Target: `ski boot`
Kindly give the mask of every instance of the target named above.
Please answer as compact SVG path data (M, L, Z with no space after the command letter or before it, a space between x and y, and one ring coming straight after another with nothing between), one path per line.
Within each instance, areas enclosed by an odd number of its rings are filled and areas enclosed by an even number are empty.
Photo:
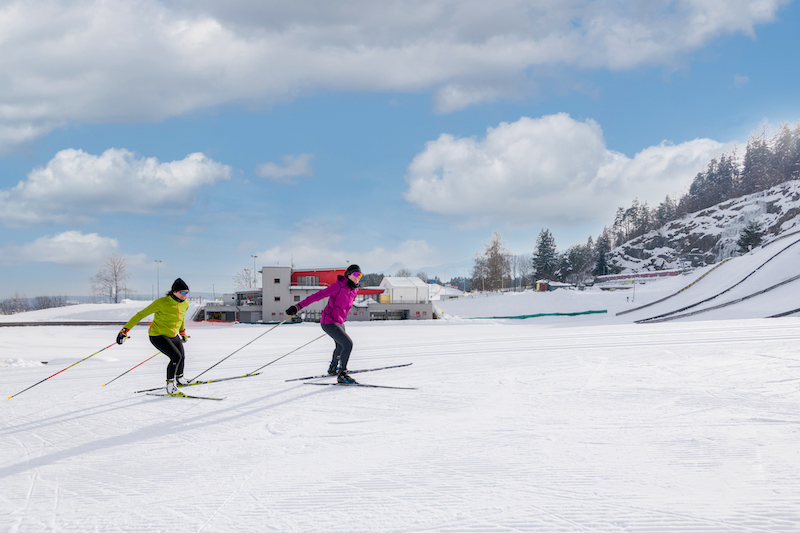
M167 380L166 387L166 393L169 395L174 395L178 394L178 389L174 380Z
M347 374L345 368L338 373L337 382L343 384L351 385L352 384L357 384L358 382Z

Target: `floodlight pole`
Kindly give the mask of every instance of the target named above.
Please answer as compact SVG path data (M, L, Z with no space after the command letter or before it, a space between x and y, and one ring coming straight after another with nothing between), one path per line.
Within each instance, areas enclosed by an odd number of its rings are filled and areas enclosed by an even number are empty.
M157 293L160 294L160 263L163 262L159 260L155 260L155 261L157 265Z

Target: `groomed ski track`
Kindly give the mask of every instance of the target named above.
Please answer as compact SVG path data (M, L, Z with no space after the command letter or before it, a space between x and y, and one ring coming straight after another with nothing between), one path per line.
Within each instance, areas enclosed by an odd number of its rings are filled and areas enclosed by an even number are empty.
M352 357L369 366L414 361L411 367L374 374L375 384L420 386L418 391L306 386L282 380L327 366L330 346L313 346L273 365L262 377L207 385L208 394L228 397L224 402L155 399L131 393L163 378L165 361L146 365L107 388L99 385L152 348L137 336L107 357L80 366L0 406L0 530L4 533L57 532L228 533L275 531L330 532L536 531L687 532L794 532L800 528L800 469L796 457L800 402L797 345L800 335L794 318L635 325L537 327L534 322L457 321L352 324L347 328L357 345ZM35 328L40 349L49 353L58 343L67 354L43 367L11 367L0 370L0 389L15 390L70 360L85 343L113 337L113 328L43 328ZM218 360L223 347L243 344L260 329L244 326L193 331L188 364L202 369ZM317 324L276 330L271 340L226 361L225 372L245 371L319 333ZM1 339L5 350L30 352L30 336L21 328L8 328Z
M711 312L733 305L747 305L747 301L771 290L779 289L787 283L797 282L800 269L793 266L800 264L800 239L793 233L793 239L787 243L786 240L775 241L769 246L759 249L754 253L739 257L734 261L728 261L708 267L707 271L683 289L652 302L618 312L616 316L627 315L628 319L638 323L659 322L679 319ZM775 316L788 312L796 306L778 309L773 312L759 317ZM712 275L717 282L704 285L698 282ZM717 316L710 315L707 319L726 318L731 314L722 312ZM725 280L725 289L719 290L719 279Z

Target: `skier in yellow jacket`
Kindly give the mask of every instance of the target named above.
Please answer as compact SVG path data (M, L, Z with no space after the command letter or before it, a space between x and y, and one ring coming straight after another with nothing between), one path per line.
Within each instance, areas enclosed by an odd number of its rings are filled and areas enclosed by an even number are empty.
M189 338L185 330L185 322L184 317L189 305L186 301L189 291L189 286L180 277L174 281L170 291L165 296L154 301L148 306L131 318L118 334L116 342L121 345L128 337L127 333L147 315L155 314L148 331L151 344L171 359L167 367L167 378L166 393L171 394L177 394L177 384L183 385L187 383L182 381L183 375L185 355L183 345Z

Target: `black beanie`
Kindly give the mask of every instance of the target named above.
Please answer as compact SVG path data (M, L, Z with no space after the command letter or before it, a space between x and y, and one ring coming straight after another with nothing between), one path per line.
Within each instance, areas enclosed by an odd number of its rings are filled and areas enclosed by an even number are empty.
M361 272L361 270L359 266L355 264L349 265L345 272L345 278L354 272L362 273Z
M177 278L173 283L172 285L171 292L178 292L184 290L189 290L188 286L181 278Z

